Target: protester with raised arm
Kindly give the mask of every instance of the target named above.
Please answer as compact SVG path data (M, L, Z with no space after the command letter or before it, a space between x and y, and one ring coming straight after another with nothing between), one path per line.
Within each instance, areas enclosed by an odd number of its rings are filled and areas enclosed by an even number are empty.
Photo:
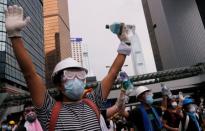
M85 81L87 70L83 67L76 61L71 58L64 59L57 64L53 72L52 77L53 82L58 88L62 95L62 102L57 102L50 96L44 83L37 73L32 62L32 60L24 47L24 43L20 32L22 31L25 26L29 23L30 19L29 17L23 18L23 8L16 5L12 6L9 6L5 13L6 17L5 18L6 31L12 43L13 50L21 70L23 74L30 92L32 100L37 112L38 118L44 130L60 130L58 131L67 130L73 130L77 131L88 130L101 130L100 123L96 112L93 110L94 106L101 108L103 100L107 98L115 80L119 72L125 61L126 56L130 54L131 50L130 47L126 43L128 40L126 28L123 28L122 34L118 36L121 42L120 42L118 50L118 54L113 63L108 73L104 78L98 85L98 87L86 96L86 102L82 97L85 85Z

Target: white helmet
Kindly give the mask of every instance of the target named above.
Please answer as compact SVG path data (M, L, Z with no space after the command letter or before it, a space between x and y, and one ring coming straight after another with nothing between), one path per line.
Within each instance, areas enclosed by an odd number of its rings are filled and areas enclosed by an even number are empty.
M51 77L52 81L55 83L54 81L55 77L59 72L65 70L63 69L74 68L78 68L84 70L87 74L88 72L88 70L80 65L80 63L79 63L75 60L73 58L69 57L70 58L67 58L59 62L55 67Z
M139 86L138 88L137 86L136 93L136 98L141 94L145 92L145 91L149 91L151 90L144 86Z

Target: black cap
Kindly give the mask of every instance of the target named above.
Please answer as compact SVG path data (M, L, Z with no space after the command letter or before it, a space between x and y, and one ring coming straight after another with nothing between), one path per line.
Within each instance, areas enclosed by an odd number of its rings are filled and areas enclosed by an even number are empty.
M108 29L109 29L109 25L106 25L105 28Z

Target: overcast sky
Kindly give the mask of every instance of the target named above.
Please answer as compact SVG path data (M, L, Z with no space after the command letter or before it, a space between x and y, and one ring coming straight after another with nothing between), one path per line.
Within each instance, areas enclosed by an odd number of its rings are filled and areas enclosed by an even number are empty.
M147 72L152 72L156 71L156 69L154 61L148 33L147 29L143 10L141 0L68 0L69 10L69 15L70 29L71 37L83 37L83 43L87 44L89 53L89 59L92 70L92 72L96 75L98 80L101 80L106 74L108 70L105 66L110 66L114 60L117 54L117 48L119 44L119 41L116 35L112 34L109 30L105 29L105 24L111 24L114 22L123 22L129 24L134 24L136 27L136 31L139 37L144 54ZM131 56L128 56L125 63L125 64L129 66L123 68L129 75L134 75L133 67L132 63Z

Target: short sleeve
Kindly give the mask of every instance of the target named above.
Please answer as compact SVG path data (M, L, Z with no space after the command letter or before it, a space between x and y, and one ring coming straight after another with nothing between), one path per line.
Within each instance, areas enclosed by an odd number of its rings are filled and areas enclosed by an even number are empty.
M47 126L48 122L49 124L51 111L54 105L55 101L50 95L47 90L45 94L45 99L42 107L39 108L35 107L38 119L39 120L41 124L43 129L46 129L48 125Z
M100 81L97 86L91 93L87 94L87 96L86 97L92 100L98 107L98 108L102 109L103 107L103 103L104 105L105 101L102 97L102 93L101 84Z

